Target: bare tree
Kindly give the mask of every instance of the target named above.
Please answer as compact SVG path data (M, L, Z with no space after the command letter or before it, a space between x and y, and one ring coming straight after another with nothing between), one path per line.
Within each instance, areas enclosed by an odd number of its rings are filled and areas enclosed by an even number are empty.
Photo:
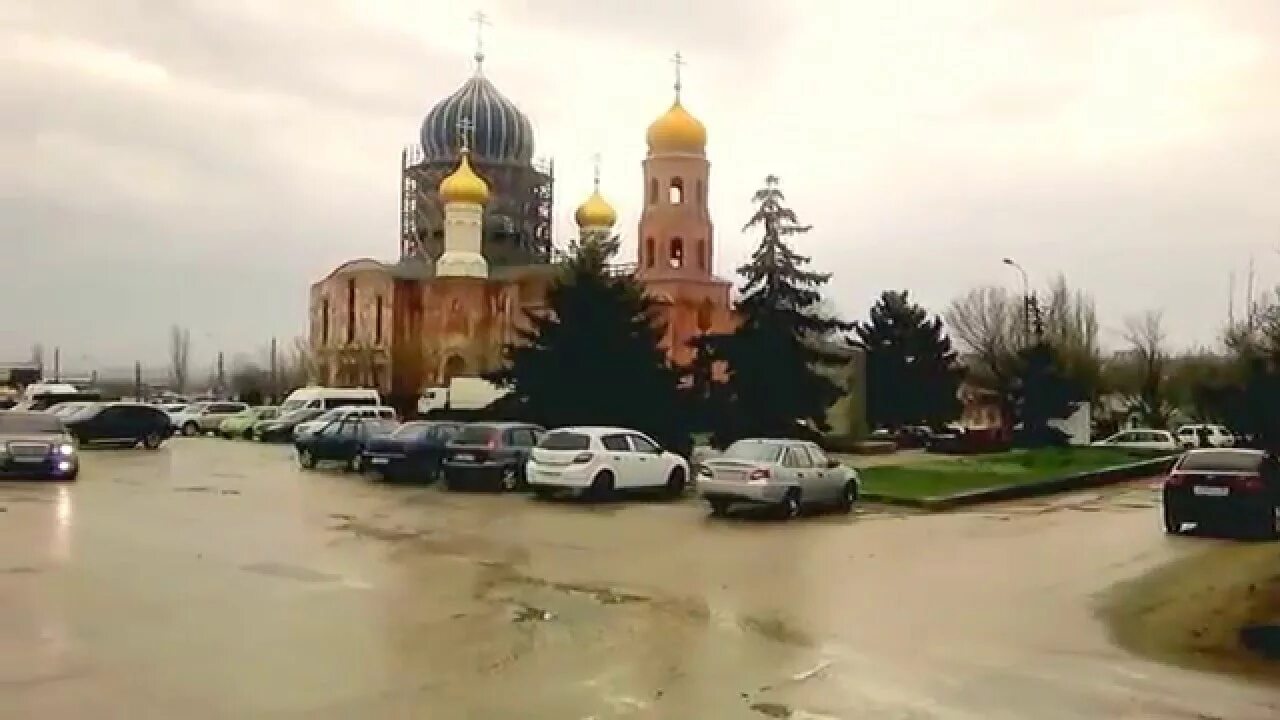
M169 348L170 372L171 380L175 390L180 393L185 391L189 379L190 361L190 333L188 329L175 324L171 327Z
M1130 345L1129 352L1137 367L1140 385L1133 407L1147 427L1162 428L1169 424L1172 409L1167 396L1167 377L1169 358L1166 333L1164 329L1163 316L1159 311L1150 311L1140 316L1129 318L1126 323L1125 339Z
M965 295L952 301L943 314L951 337L956 340L962 350L961 359L970 375L970 379L998 392L1003 392L1012 381L1015 369L1015 358L1022 339L1022 301L999 286L986 286L972 289Z
M1071 291L1064 275L1059 274L1048 286L1042 311L1044 322L1044 337L1054 348L1064 374L1079 387L1095 398L1099 394L1102 375L1102 358L1098 337L1100 328L1095 303L1092 297L1083 291Z
M278 374L281 391L286 393L290 390L307 385L320 380L320 371L319 364L309 343L305 337L297 337L283 354L279 362Z

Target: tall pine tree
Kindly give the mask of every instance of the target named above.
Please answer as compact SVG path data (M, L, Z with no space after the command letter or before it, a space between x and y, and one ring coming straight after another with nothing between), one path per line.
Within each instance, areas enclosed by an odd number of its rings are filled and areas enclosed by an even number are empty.
M823 309L820 287L830 280L830 275L804 270L811 260L791 250L786 239L809 232L812 226L800 224L794 211L787 207L776 176L770 175L752 199L758 207L743 229L761 228L764 236L749 262L737 271L743 280L736 309L740 324L734 332L707 338L716 359L725 362L724 409L715 420L715 441L720 445L742 437L796 437L827 429L826 413L844 391L831 377L831 370L848 364L847 356L832 350L832 344L845 344L841 332L851 328Z
M957 362L957 355L943 329L942 320L936 316L931 319L923 308L911 301L907 291L884 291L870 310L869 321L855 324L856 342L866 353L866 413L869 424L875 427L899 428L904 425L920 424L938 427L956 418L961 409L957 393L963 373Z
M575 245L561 276L549 287L546 310L527 313L529 329L518 332L516 341L505 347L506 367L488 378L512 390L511 396L527 418L550 428L577 425L612 425L641 430L676 452L685 451L689 440L678 413L677 375L659 344L664 331L654 305L633 276L611 273L607 263L616 249L616 241L589 241Z

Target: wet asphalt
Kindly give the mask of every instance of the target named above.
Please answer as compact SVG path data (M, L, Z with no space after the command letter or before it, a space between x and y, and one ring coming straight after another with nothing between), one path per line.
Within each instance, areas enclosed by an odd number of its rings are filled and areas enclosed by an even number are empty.
M1280 717L1280 690L1146 661L1115 647L1095 613L1099 596L1112 585L1186 554L1212 551L1212 544L1161 533L1157 498L1149 483L939 515L918 515L876 507L782 523L757 518L711 519L697 502L645 499L597 505L381 484L336 470L301 471L287 447L200 438L174 440L159 451L89 451L78 483L0 482L0 718L518 718L568 720L623 718L954 718L958 719L1181 718L1247 720Z

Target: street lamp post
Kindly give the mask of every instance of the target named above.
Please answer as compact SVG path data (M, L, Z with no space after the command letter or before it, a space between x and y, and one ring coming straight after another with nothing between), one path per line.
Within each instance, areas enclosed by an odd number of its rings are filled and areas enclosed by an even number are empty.
M1002 259L1003 264L1010 266L1017 270L1021 276L1023 288L1022 299L1022 306L1024 337L1030 337L1031 333L1030 307L1031 301L1028 276L1024 268L1011 258L1007 257Z

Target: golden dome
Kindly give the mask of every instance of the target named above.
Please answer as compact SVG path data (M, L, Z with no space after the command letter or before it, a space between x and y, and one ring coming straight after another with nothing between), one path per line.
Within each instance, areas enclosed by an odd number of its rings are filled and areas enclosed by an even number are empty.
M705 126L687 111L677 98L670 109L648 127L647 138L650 154L671 153L691 153L700 154L704 152L707 138Z
M473 170L469 161L469 154L465 149L461 154L459 164L453 173L444 178L439 185L438 192L444 204L459 203L485 204L489 197L489 190L486 182Z
M613 207L602 197L597 187L590 197L578 207L575 213L575 219L579 228L591 228L595 227L608 228L613 226L617 219L617 214Z

